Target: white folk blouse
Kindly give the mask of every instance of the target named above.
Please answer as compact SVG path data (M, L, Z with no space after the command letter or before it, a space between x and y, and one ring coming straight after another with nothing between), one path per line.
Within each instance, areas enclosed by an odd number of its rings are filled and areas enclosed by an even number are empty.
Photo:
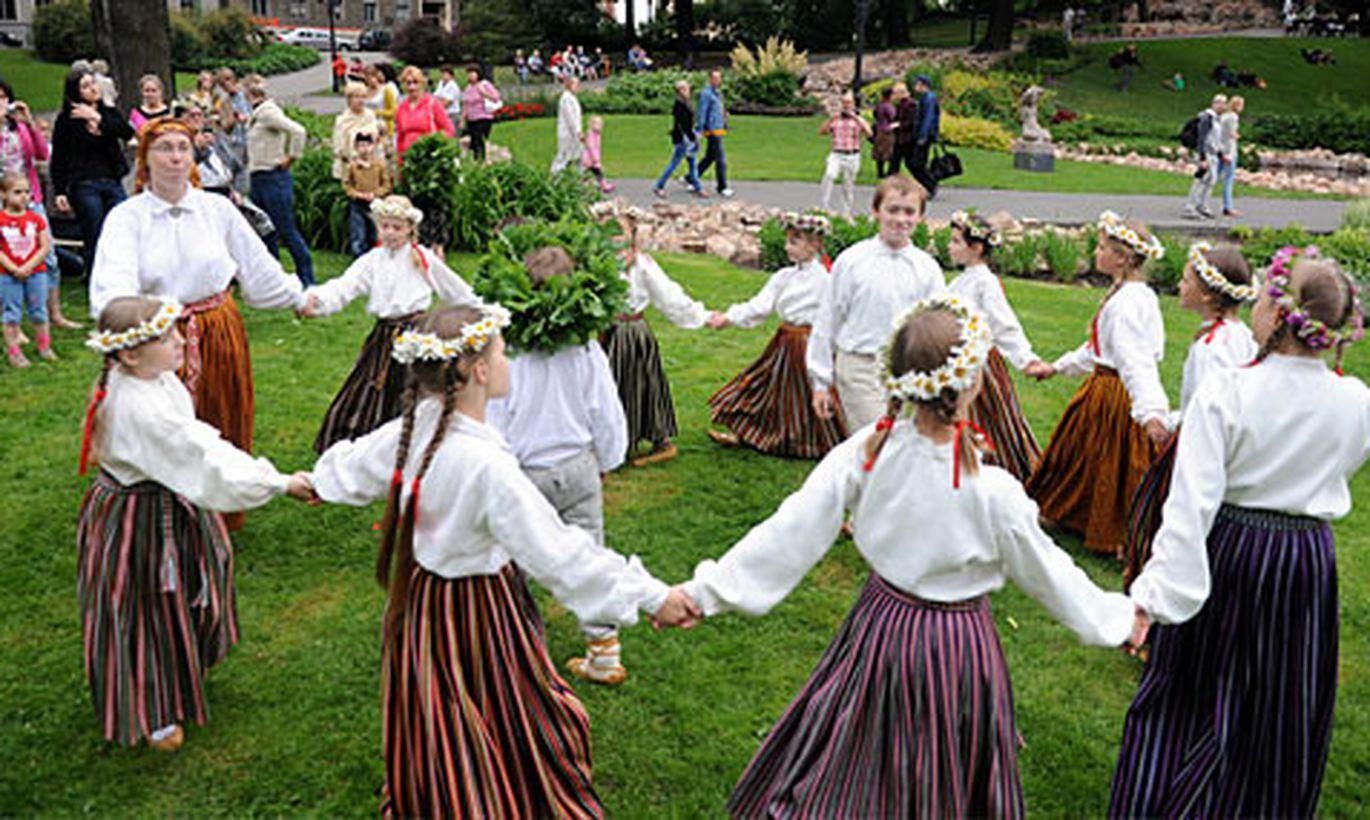
M1039 358L1034 352L1021 324L1008 301L1000 279L984 264L969 266L949 284L948 290L970 304L973 309L985 316L989 324L995 346L1008 362L1020 371Z
M1209 374L1215 371L1246 366L1254 360L1259 348L1250 329L1239 319L1235 318L1204 325L1189 348L1182 375L1180 409L1171 413L1170 418L1172 430L1178 425L1182 412L1189 404L1199 386Z
M816 318L830 275L820 260L816 258L806 263L784 267L772 274L759 292L749 300L731 306L724 312L729 322L738 328L751 328L760 324L774 312L782 321L795 326L810 326Z
M367 313L378 318L394 318L429 309L435 293L442 302L453 305L483 305L467 283L447 266L443 260L426 248L418 248L427 266L415 264L412 245L393 251L382 246L374 248L355 260L342 275L306 290L305 295L316 297L319 315L335 314L362 295L367 295Z
M1139 425L1153 419L1167 420L1168 400L1160 380L1158 365L1164 355L1165 338L1163 320L1156 294L1144 282L1125 282L1102 306L1093 321L1097 333L1098 351L1091 340L1056 360L1054 367L1064 375L1087 375L1097 364L1116 369L1131 399L1131 416Z
M688 329L697 329L703 326L708 316L708 311L702 303L691 298L678 283L671 279L651 256L639 251L634 254L634 260L626 269L623 275L629 284L627 298L629 314L643 313L650 304L663 313L673 324Z

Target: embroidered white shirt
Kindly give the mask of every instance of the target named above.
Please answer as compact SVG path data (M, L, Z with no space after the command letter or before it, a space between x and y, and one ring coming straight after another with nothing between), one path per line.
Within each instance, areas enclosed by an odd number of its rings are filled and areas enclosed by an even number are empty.
M677 282L671 279L651 256L640 251L634 254L634 261L623 274L629 283L627 298L629 314L641 313L650 305L663 313L673 324L688 329L697 329L703 326L708 316L708 311L700 301L692 299Z
M1156 295L1144 282L1130 281L1125 283L1103 304L1097 315L1097 334L1099 349L1097 356L1089 338L1077 349L1059 357L1053 365L1059 372L1069 375L1086 375L1099 363L1117 371L1131 399L1131 416L1139 425L1153 419L1165 420L1168 414L1168 400L1160 380L1159 365L1164 353L1165 337L1162 315Z
M830 275L821 262L816 258L802 264L787 266L773 273L759 292L749 300L729 306L725 314L731 324L740 328L750 328L760 324L774 312L782 321L799 327L812 325L820 306Z
M995 346L1010 364L1021 370L1039 358L1034 352L1021 324L1008 301L1000 279L984 264L968 267L949 284L948 290L970 304L973 309L985 316L989 324Z
M317 297L319 315L335 314L358 297L367 295L367 313L380 318L393 318L429 309L434 293L446 304L479 306L483 304L467 283L454 272L435 254L425 248L418 249L427 263L427 269L413 261L413 246L406 246L394 251L382 246L374 248L354 261L343 274L322 284L309 288L305 295Z
M1246 366L1253 361L1258 351L1258 346L1250 329L1238 318L1221 321L1215 330L1212 325L1206 325L1201 329L1199 338L1191 343L1185 362L1182 376L1180 409L1171 412L1169 420L1172 429L1178 426L1181 415L1206 377L1214 371Z

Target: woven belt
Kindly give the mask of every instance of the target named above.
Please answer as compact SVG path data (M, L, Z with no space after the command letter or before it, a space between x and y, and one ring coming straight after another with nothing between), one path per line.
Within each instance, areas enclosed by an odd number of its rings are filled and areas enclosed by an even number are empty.
M185 305L183 314L185 335L185 356L183 381L187 389L198 404L197 388L202 372L201 344L202 332L197 317L201 314L216 310L230 301L232 297L229 289L225 290L206 298Z

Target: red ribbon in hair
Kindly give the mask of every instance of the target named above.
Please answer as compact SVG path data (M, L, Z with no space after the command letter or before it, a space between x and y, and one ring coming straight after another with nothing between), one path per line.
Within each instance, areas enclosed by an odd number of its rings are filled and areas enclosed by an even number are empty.
M994 451L993 444L984 430L968 419L963 419L956 422L953 443L953 489L959 489L962 459L962 443L964 431L968 428L975 434L981 438L985 444L986 449Z
M79 458L78 475L85 475L88 469L95 415L100 405L107 396L107 389L101 388L93 392L87 408L84 421L82 441Z
M420 482L417 475L412 483L412 489L411 494L412 498L411 502L413 511L413 527L417 529L419 521Z
M894 422L894 418L888 414L880 418L875 427L876 433L885 433L892 429ZM875 460L878 453L878 448L876 453L872 453L863 465L863 469L866 473L872 471Z

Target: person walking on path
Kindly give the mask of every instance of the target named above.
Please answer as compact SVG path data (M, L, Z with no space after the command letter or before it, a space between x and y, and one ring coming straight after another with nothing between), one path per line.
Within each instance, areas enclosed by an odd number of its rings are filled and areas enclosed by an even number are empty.
M696 160L698 152L698 135L694 129L695 116L690 104L690 86L687 80L681 79L675 84L676 94L672 113L673 123L670 135L674 147L671 161L653 186L653 194L659 198L666 198L665 186L683 159L688 162L688 182L694 195L707 198L699 178Z
M716 167L717 190L720 195L726 198L733 197L733 191L727 184L727 170L723 139L727 132L728 119L721 91L722 73L716 69L710 72L708 85L701 91L697 108L695 128L706 140L706 155L698 167L698 173L701 177L711 167Z
M917 97L917 121L908 171L927 191L930 200L935 196L938 183L928 171L928 162L931 146L940 136L940 106L937 96L931 89L931 79L926 75L919 75L915 81L915 93Z
M848 219L852 218L855 196L855 181L860 168L862 138L872 136L872 128L856 111L854 95L849 91L842 94L839 111L820 127L819 134L831 135L831 147L821 185L821 209L829 211L834 182L841 176L843 189L843 215Z
M911 170L913 166L913 155L918 119L917 103L910 93L905 83L897 82L892 87L892 102L896 111L896 121L894 125L895 151L892 166L888 171L887 176L898 172L901 164Z
M557 125L557 151L551 164L551 173L556 174L568 167L575 167L581 158L584 136L581 105L577 95L580 85L579 79L574 74L568 74L563 77L563 91L559 98Z
M247 77L244 84L247 97L253 109L248 128L248 161L252 201L268 213L277 232L266 239L267 250L274 257L278 256L280 242L284 242L294 262L297 275L305 287L314 285L312 256L296 224L294 215L293 180L289 168L305 147L306 129L287 117L276 102L268 97L265 78L255 74Z
M1198 164L1187 200L1180 214L1186 219L1213 218L1214 215L1208 207L1207 202L1217 181L1218 167L1222 158L1222 137L1221 118L1227 102L1226 95L1215 94L1209 107L1198 115L1197 149Z
M1222 186L1223 216L1238 217L1242 214L1233 207L1233 190L1235 179L1235 172L1239 163L1239 156L1238 152L1240 115L1244 107L1244 97L1234 96L1229 99L1225 110L1220 117L1221 137L1221 152L1219 162L1219 182Z
M898 168L898 156L896 152L896 135L899 123L893 86L882 90L881 100L874 109L874 121L875 125L872 152L872 158L876 166L877 178L883 179Z

